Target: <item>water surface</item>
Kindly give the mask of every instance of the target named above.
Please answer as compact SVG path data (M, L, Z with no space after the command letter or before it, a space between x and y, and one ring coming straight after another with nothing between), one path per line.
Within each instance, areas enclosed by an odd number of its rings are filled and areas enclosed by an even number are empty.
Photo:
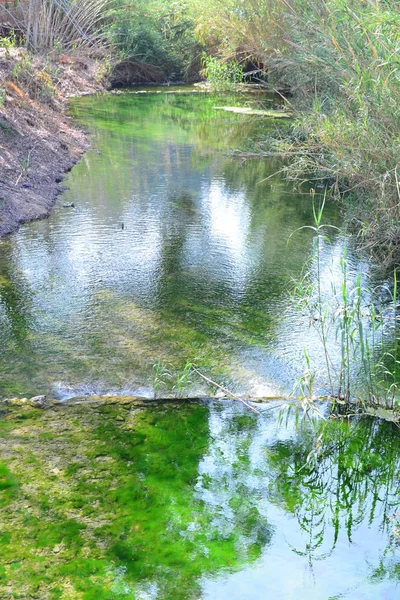
M47 410L2 405L0 419L0 596L49 600L184 600L191 599L262 600L392 600L399 595L398 517L400 466L400 440L395 425L369 419L327 422L318 455L312 453L323 425L279 425L277 406L270 403L258 417L234 402L170 403L144 409L127 398L110 398L106 401L75 405L62 404ZM295 189L281 177L279 160L238 160L227 153L228 148L249 147L269 129L285 125L271 122L261 128L259 120L214 109L216 105L259 103L257 98L173 93L108 95L77 100L72 107L74 116L94 133L93 148L67 177L68 188L49 220L28 224L0 244L0 396L49 393L62 399L91 392L152 395L155 362L161 359L172 373L191 359L206 373L239 391L260 395L288 392L304 369L303 349L306 344L324 388L322 349L309 322L295 311L289 295L312 249L313 231L301 228L312 223L310 185ZM327 290L336 277L346 238L334 231L322 249L322 287ZM368 265L357 260L348 241L348 269L368 272ZM326 205L325 220L340 225L337 207ZM198 391L200 382L192 382L192 391Z
M153 364L160 359L174 372L189 360L232 389L257 395L272 395L289 391L304 367L303 348L307 339L317 371L321 362L321 351L307 321L294 311L289 293L311 251L312 232L305 229L292 233L313 222L309 185L296 191L280 174L283 164L273 158L240 160L229 155L231 149L250 147L271 128L284 127L284 123L225 112L214 107L229 104L259 106L262 101L256 97L179 93L128 94L81 98L73 103L72 112L94 135L93 147L67 177L68 188L48 220L28 224L0 244L0 396L48 393L64 399L80 393L152 393ZM323 250L323 265L329 282L343 252L343 238L333 232L331 242ZM339 223L338 207L326 206L324 219L332 223ZM349 248L349 261L358 266ZM71 202L76 208L63 208Z
M398 521L400 462L400 440L396 426L373 419L329 423L317 461L306 461L321 430L314 432L305 425L297 430L291 420L287 427L278 427L276 410L271 407L260 417L234 403L168 404L145 410L111 398L108 403L68 406L43 411L29 408L2 409L0 425L0 596L49 600L150 600L224 599L229 600L334 600L394 600L399 594L400 563Z

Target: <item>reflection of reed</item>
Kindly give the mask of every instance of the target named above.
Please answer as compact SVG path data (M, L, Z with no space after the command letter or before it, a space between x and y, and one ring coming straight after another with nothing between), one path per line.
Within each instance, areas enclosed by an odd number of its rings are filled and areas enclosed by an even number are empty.
M276 474L273 486L274 501L283 501L296 516L301 529L306 536L305 548L294 550L300 555L307 556L310 565L317 560L323 560L335 550L340 534L344 532L348 541L352 542L354 532L364 524L375 522L380 531L387 532L388 521L399 505L400 493L397 483L400 476L400 441L394 425L370 418L346 423L334 421L325 425L323 450L315 460L306 461L312 447L312 438L302 431L288 443L277 442L272 449L269 457ZM332 540L327 538L333 533Z

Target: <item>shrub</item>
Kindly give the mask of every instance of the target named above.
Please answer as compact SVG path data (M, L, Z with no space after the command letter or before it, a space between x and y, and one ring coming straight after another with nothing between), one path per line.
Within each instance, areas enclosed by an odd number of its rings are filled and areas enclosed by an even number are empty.
M159 2L145 3L140 0L118 1L110 15L109 36L110 42L117 47L122 58L131 60L135 64L150 65L160 70L163 74L162 79L181 79L190 80L197 79L200 68L201 47L194 37L194 24L184 4L165 2ZM154 75L154 69L149 68L149 72Z
M236 61L224 62L215 57L208 56L204 54L203 57L203 73L212 87L212 89L217 91L233 89L238 83L242 82L243 76L243 69Z

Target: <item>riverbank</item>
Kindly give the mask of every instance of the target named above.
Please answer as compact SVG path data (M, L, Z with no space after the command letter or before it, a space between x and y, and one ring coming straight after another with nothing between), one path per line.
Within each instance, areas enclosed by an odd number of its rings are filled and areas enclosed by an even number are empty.
M107 61L100 56L67 55L63 54L53 57L34 56L19 48L0 48L0 237L15 230L21 223L47 217L63 187L61 183L65 175L80 158L89 145L88 136L73 123L67 113L67 99L72 96L100 92L107 88Z

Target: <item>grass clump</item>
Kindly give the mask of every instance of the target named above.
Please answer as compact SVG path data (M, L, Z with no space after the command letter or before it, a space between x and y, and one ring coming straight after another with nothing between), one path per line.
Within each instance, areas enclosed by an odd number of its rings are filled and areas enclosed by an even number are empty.
M330 242L328 225L323 224L323 212L326 194L319 207L314 204L314 225L301 228L312 230L314 235L312 254L304 266L301 279L296 283L293 295L295 302L317 332L325 360L327 385L325 390L336 405L352 406L357 399L363 407L374 405L397 410L399 405L400 377L398 310L398 281L396 268L393 273L390 290L386 290L386 297L382 298L382 290L369 288L361 273L352 273L348 262L346 245L340 260L340 270L337 275L330 273L330 289L326 289L327 274L322 272L321 258L324 245ZM297 386L301 397L312 401L315 397L316 378L307 349L305 349L306 369Z
M234 90L236 85L242 82L243 78L243 69L236 61L226 62L222 62L215 57L204 55L203 56L203 73L214 91L225 91Z

